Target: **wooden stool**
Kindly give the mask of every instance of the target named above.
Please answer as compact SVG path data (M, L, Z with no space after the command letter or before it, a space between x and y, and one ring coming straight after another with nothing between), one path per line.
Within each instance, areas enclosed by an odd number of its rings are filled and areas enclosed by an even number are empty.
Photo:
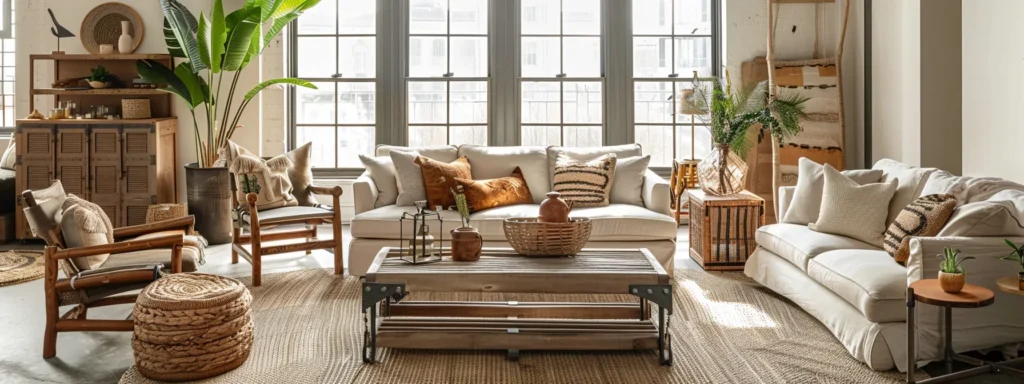
M916 328L915 307L918 302L944 307L944 358L946 365L947 374L918 382L922 384L927 383L941 383L990 372L1003 371L1024 375L1024 371L1012 368L1005 365L1024 361L1024 357L1002 362L992 363L955 353L952 347L952 308L981 308L994 303L994 293L986 288L971 284L965 284L961 292L953 294L941 290L938 279L924 279L911 283L907 290L907 383L915 383L916 355ZM954 360L977 366L966 370L952 373L952 364Z
M213 377L235 369L247 360L253 341L253 324L249 306L253 298L243 284L234 279L206 274L189 273L171 275L161 278L144 288L138 297L133 311L134 329L132 344L137 369L145 377L160 381L191 381Z

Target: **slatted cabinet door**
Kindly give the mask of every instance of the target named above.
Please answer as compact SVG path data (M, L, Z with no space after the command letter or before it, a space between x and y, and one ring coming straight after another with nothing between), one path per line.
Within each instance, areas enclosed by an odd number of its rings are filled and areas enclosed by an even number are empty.
M149 205L157 203L157 193L155 165L156 161L156 138L154 124L144 125L125 125L122 132L122 205L122 223L127 226L145 223L146 212Z
M114 227L124 226L121 216L121 206L122 202L121 189L121 179L122 175L120 167L121 156L120 125L92 125L91 129L90 152L90 179L91 201L100 206L111 220Z
M56 179L61 181L66 193L75 195L84 199L90 199L88 185L88 144L86 126L65 126L60 130L56 132Z
M16 143L24 143L16 146L17 155L16 164L16 190L18 194L28 189L35 190L43 189L49 186L54 176L54 129L52 125L44 124L25 124L18 127L16 138ZM24 218L23 210L24 202L19 198L16 210L17 221L16 225L19 236L26 237L33 237L31 230Z

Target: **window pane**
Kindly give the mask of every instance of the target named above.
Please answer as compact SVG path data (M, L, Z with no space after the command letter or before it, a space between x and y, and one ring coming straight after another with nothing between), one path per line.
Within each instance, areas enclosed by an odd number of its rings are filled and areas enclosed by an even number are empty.
M340 21L339 26L339 34L376 34L376 1L358 0L340 0L341 6L339 10L338 17ZM302 17L312 12L315 12L315 7L314 10L304 12ZM320 3L333 2L334 1L326 0Z
M316 5L303 13L297 20L298 25L296 30L298 34L336 34L336 28L337 17L336 8L336 2L332 1L322 1Z
M451 49L451 71L455 77L487 77L488 72L487 45L487 37L450 37Z
M669 82L648 82L635 82L634 107L634 118L636 123L667 123L671 124L673 116L676 99L674 96L673 83Z
M671 166L672 161L675 157L673 150L672 126L655 126L635 125L635 141L642 146L643 154L651 156L650 166Z
M448 72L447 61L447 39L444 37L423 37L411 36L409 42L410 46L409 53L409 61L410 59L409 72L411 77L440 77Z
M634 34L663 35L667 35L671 34L671 22L670 14L671 0L633 0L633 6L632 10L633 24L632 26Z
M487 6L488 0L450 0L451 34L475 34L486 35L488 31L488 11Z
M343 76L343 78L371 78L375 77L375 57L376 59L375 47L376 37L341 37L339 40L338 52L339 50L339 71Z
M711 7L710 0L675 0L675 30L674 34L678 35L699 34L711 34Z
M447 0L410 0L410 34L443 34L447 33Z
M711 38L675 38L676 64L676 69L675 73L679 73L681 77L687 77L692 76L693 71L706 75L711 73Z
M447 116L447 101L446 82L410 82L408 94L409 102L409 123L413 124L430 123L435 123L446 124Z
M522 0L521 5L521 32L523 35L540 34L558 34L560 30L560 18L561 12L559 2L550 0Z
M526 146L561 146L561 127L557 126L523 126L521 130L521 145Z
M369 82L349 82L338 84L338 95L339 99L338 108L338 123L343 124L360 124L364 123L373 124L375 120L375 83Z
M343 127L338 127L338 167L343 168L360 168L362 165L358 157L359 154L368 155L372 155L374 150L375 142L374 126L359 127L345 126Z
M575 147L586 147L599 146L602 144L601 131L601 126L589 126L585 127L575 126L570 127L564 127L563 139L562 146Z
M633 59L634 77L666 77L672 72L671 51L671 38L667 37L634 37L633 42Z
M310 89L303 87L295 87L295 99L296 103L295 116L297 124L335 124L335 113L336 109L335 98L335 83L314 83L319 89Z
M564 112L564 121L567 123L591 123L602 124L602 100L601 83L597 82L563 82Z
M409 145L413 147L428 146L439 146L447 144L447 130L445 126L411 126L410 128L409 141Z
M691 127L688 125L677 127L677 153L676 157L680 159L686 159L693 158L691 151L691 142L694 142L695 158L699 160L705 158L710 154L712 146L710 131L707 126L697 125L694 130L695 136L691 141Z
M598 35L601 33L600 0L562 0L564 9L562 13L564 22L563 27L563 34L575 34Z
M522 123L554 123L556 124L561 122L560 91L561 82L523 82L521 86L522 92Z
M600 37L564 37L564 67L562 72L569 77L598 77L602 76L601 69L601 41Z
M310 127L301 125L296 127L296 142L301 145L308 142L312 143L311 163L313 167L328 168L335 168L335 148L334 144L335 140L335 127Z
M559 37L522 37L522 55L521 59L522 65L522 77L554 77L561 72L561 53Z
M337 58L336 51L336 38L332 37L298 37L297 48L297 72L299 77L308 78L328 78L337 73L336 62Z
M454 126L450 128L450 138L448 144L453 145L471 144L474 145L487 145L487 126Z
M479 82L455 81L448 84L451 88L450 97L450 123L458 124L473 123L487 124L487 82Z

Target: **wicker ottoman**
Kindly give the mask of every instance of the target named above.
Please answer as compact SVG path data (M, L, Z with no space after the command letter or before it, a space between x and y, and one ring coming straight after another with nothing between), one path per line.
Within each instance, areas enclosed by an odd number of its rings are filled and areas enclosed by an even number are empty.
M253 326L250 308L252 297L247 289L236 279L204 274L188 273L170 275L160 279L143 289L136 302L133 313L135 323L132 344L136 366L140 373L148 378L161 381L183 381L198 380L216 376L237 368L248 359L253 341Z

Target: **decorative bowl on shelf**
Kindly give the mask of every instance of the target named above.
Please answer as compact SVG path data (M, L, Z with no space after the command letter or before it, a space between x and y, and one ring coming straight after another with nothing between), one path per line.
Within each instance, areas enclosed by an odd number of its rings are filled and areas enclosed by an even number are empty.
M525 256L569 256L577 254L582 249L589 239L592 228L592 223L589 218L570 218L568 223L539 222L537 218L510 218L504 220L503 227L506 238L510 245L518 253Z
M88 83L92 89L102 89L110 87L113 84L110 82L92 81L88 81Z

